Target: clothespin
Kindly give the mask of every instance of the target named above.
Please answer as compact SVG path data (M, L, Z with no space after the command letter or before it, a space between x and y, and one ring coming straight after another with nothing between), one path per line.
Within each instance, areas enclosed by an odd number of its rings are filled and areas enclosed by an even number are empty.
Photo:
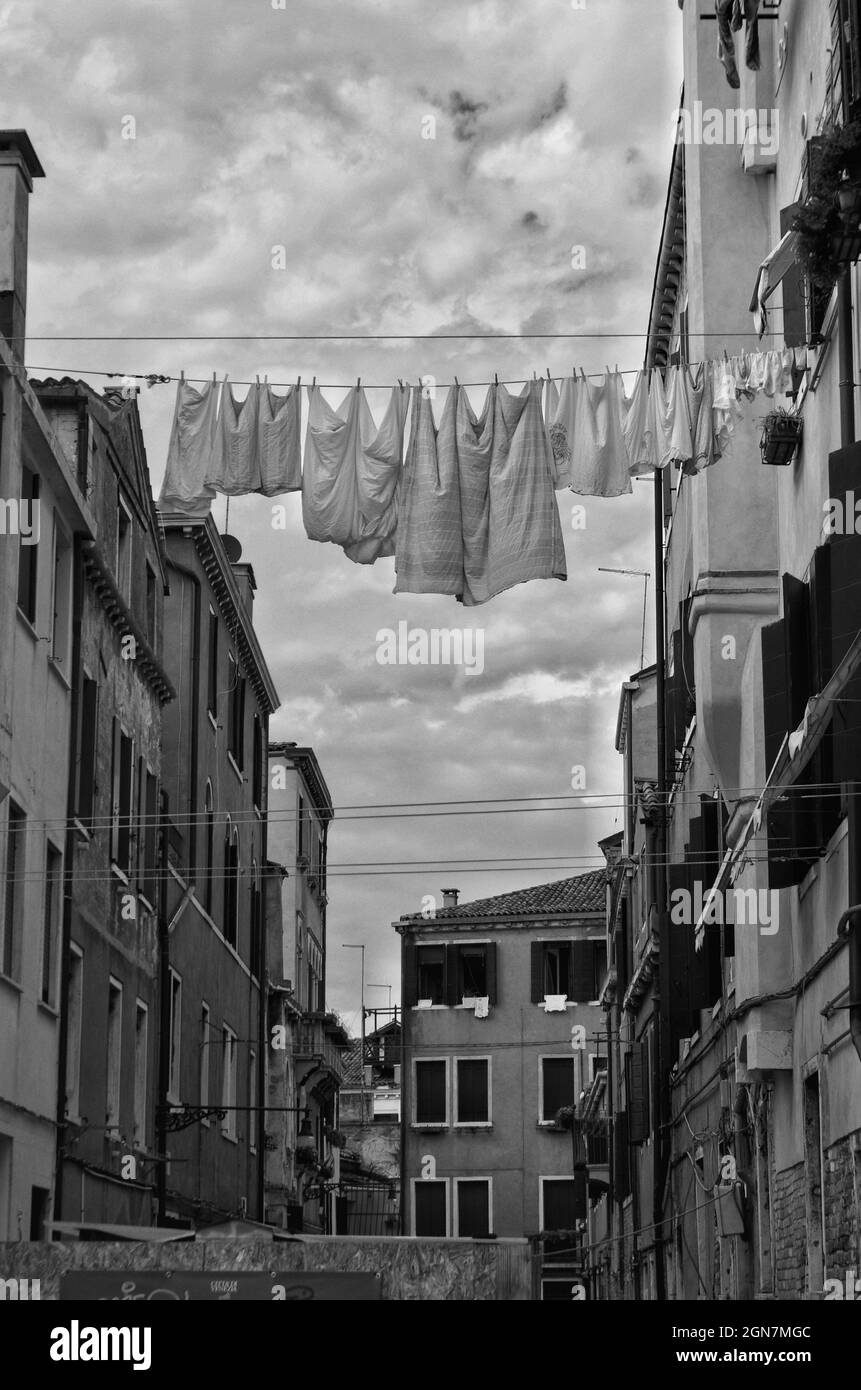
M213 372L213 385L217 384L216 383L216 372Z
M181 373L180 380L183 385L185 382L185 378L184 369L181 369Z
M454 376L454 381L455 387L459 389L459 384L457 376Z
M357 378L357 385L356 390L360 389L361 383L361 377Z
M729 364L729 360L726 348L724 347L723 351L723 355L725 363Z
M312 382L312 389L316 389L316 376L314 376Z
M401 390L403 391L404 389L404 385L403 380L399 378L398 380L398 384Z
M498 374L494 372L494 378L495 384L497 387L499 383L498 380Z
M301 388L301 376L300 374L297 378L297 390Z
M551 376L549 366L546 370L547 378L548 382L552 381L551 380Z

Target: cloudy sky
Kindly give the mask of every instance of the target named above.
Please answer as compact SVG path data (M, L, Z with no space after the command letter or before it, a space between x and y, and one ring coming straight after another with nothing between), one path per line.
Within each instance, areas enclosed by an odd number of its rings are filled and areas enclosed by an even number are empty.
M28 364L36 374L69 372L103 386L99 371L295 381L386 386L398 379L483 382L640 364L648 312L681 75L679 10L674 0L532 0L528 5L408 0L201 0L0 0L4 126L26 127L45 168L31 207ZM598 573L598 565L651 570L650 486L639 484L631 498L587 501L586 529L571 529L572 495L559 493L569 578L522 586L470 611L441 596L393 596L393 560L357 567L338 549L304 537L298 497L287 498L289 529L272 530L270 502L249 498L231 503L229 524L257 571L256 624L282 701L271 735L315 746L339 812L330 846L329 1001L358 1029L358 955L339 944L366 942L366 980L398 988L398 947L390 922L445 886L460 887L462 901L567 876L600 865L596 841L619 827L620 762L612 747L620 683L640 663L642 580ZM473 626L484 630L484 672L378 664L376 634L402 620L424 628ZM153 488L160 487L175 388L160 385L140 398ZM264 335L403 335L395 341L260 341ZM598 807L569 800L573 765L584 766L587 792L613 794ZM481 333L620 335L504 341L441 337ZM386 392L370 391L369 401L379 420ZM367 1004L386 1004L385 990L368 989ZM452 814L451 801L473 804L473 814ZM285 247L284 269L272 268L275 247Z

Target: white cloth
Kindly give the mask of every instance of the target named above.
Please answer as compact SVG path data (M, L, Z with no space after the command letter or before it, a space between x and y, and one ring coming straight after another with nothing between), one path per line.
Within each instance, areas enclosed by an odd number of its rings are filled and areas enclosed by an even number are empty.
M258 394L258 428L257 432L258 464L257 490L267 497L302 489L301 440L301 392L298 386L289 387L285 396L276 395L265 382Z
M309 388L309 415L306 436L302 489L303 522L309 539L339 544L354 563L370 564L381 556L394 555L397 518L397 491L402 459L404 426L408 399L406 389L394 388L381 428L376 428L363 390L358 386L351 390L337 411L331 409L316 386Z
M237 403L232 386L225 377L222 392L213 455L206 479L207 483L219 492L231 496L241 495L256 491L259 479L259 469L257 455L259 384L251 386L244 400Z
M624 427L624 387L620 373L607 371L603 382L594 384L584 376L567 378L563 381L554 421L556 440L553 450L558 462L567 451L567 484L570 490L580 495L613 497L632 492Z
M544 1001L545 1012L564 1012L566 1008L567 996L565 993L560 995L546 995Z
M205 480L210 465L215 437L218 397L218 386L214 380L199 391L183 378L178 383L165 472L158 504L165 511L175 510L195 515L205 514L210 508L214 490Z
M641 370L637 375L633 393L627 405L623 427L628 460L628 466L631 476L640 476L653 471L655 466L654 460L650 458L646 434L648 421L649 399L649 379L647 374Z
M487 1018L489 1015L489 996L476 997L474 1016L477 1018Z
M463 592L463 540L461 526L460 486L455 443L455 393L450 392L445 405L438 435L430 402L421 386L412 389L412 408L410 440L402 476L396 539L396 580L394 592L458 595Z

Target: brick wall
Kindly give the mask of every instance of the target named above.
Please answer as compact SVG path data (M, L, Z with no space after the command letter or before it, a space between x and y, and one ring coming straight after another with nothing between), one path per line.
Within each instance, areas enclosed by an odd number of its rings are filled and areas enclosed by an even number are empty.
M792 1168L774 1174L772 1209L775 1280L774 1297L779 1300L796 1300L805 1297L806 1266L805 1174L804 1164L800 1163Z
M859 1176L856 1172L857 1159L853 1149L853 1138L849 1136L826 1150L824 1161L825 1203L825 1277L839 1277L848 1269L853 1268L857 1273L861 1265L861 1217L858 1186Z

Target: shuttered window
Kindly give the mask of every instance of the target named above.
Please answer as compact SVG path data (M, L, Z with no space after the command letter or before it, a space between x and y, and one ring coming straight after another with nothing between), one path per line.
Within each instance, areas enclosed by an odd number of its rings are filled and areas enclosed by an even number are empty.
M597 998L606 965L606 942L602 941L583 939L574 941L533 942L531 948L531 1001L541 1003L547 995L566 995L569 1000L579 1003L590 1003Z
M96 681L83 677L80 694L79 755L77 777L76 816L86 828L91 829L94 812L98 715L98 687Z
M447 1066L444 1059L438 1060L417 1060L414 1067L415 1083L415 1123L443 1125L447 1123L446 1089L447 1079Z
M624 1200L630 1193L630 1173L627 1113L618 1110L613 1119L613 1149L614 1157L613 1180L613 1191L617 1200Z
M646 1042L635 1043L625 1059L628 1126L630 1143L640 1143L649 1138L651 1132L648 1057L648 1046Z
M433 1004L439 1005L445 1003L445 947L441 945L426 945L416 947L417 973L417 999L428 1000Z
M485 1059L456 1060L456 1062L457 1111L455 1120L460 1124L484 1124L490 1121L490 1076L489 1061Z
M114 863L127 875L131 868L131 842L133 798L133 741L123 732L119 721L115 717L113 725L112 814L112 844L111 855Z
M545 1057L540 1060L541 1073L540 1084L540 1110L539 1119L543 1122L552 1122L560 1109L573 1104L575 1099L574 1090L574 1056L565 1057Z
M447 1235L446 1206L446 1184L444 1180L421 1180L414 1183L415 1236L443 1237Z
M461 1179L456 1182L457 1204L457 1233L458 1237L485 1238L490 1234L490 1183L488 1179Z
M576 1186L574 1178L542 1178L541 1182L542 1188L542 1214L541 1223L543 1231L574 1230L578 1218Z

